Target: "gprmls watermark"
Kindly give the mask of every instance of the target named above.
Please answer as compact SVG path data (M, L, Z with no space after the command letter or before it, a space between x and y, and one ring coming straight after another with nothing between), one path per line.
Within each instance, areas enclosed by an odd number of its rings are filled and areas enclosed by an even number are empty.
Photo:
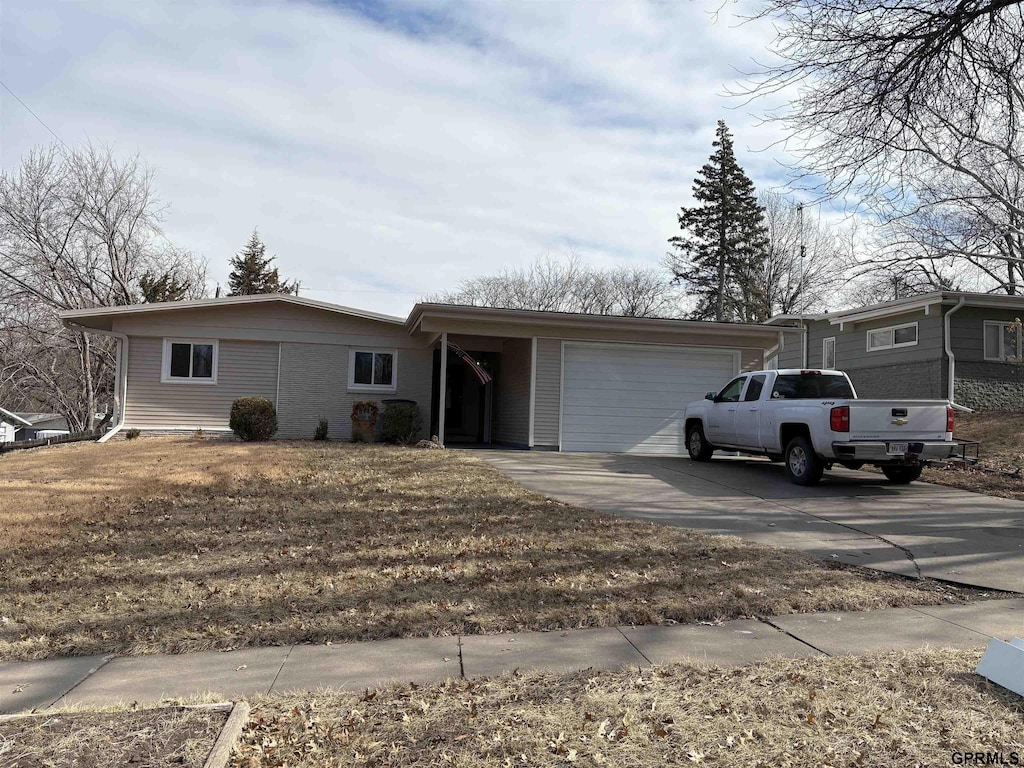
M1008 752L959 751L951 753L951 761L953 765L974 766L1024 766L1024 758L1021 753L1016 751Z

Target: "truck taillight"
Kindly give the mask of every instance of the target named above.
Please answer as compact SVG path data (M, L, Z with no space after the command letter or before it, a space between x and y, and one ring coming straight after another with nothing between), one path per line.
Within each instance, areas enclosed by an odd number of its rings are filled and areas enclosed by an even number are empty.
M850 426L850 412L848 406L838 406L832 408L830 414L830 426L832 431L837 432L849 432Z
M944 431L951 433L954 431L955 421L955 412L953 408L948 406L947 409L946 430Z

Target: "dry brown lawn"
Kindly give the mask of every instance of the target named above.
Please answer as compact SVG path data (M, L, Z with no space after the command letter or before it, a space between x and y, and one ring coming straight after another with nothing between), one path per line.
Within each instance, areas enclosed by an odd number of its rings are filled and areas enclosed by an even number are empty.
M352 766L491 768L580 765L647 768L664 765L754 766L765 768L796 766L955 766L954 753L1001 752L1007 762L1015 752L1024 764L1024 700L972 674L981 653L945 650L924 650L828 659L771 660L740 669L677 665L616 672L510 675L479 681L456 681L421 689L405 686L363 693L322 693L297 697L270 697L257 700L233 768Z
M925 481L991 495L1024 500L1024 412L991 411L976 413L958 413L955 438L980 441L980 466L1005 472L1020 472L1022 477L1010 477L1003 474L986 472L976 468L927 468L921 477Z
M155 437L100 445L83 443L0 456L0 660L103 653L146 654L310 642L708 620L836 609L857 610L968 599L970 591L831 565L808 556L722 537L604 516L551 501L525 490L468 453L339 444L277 442L256 444Z
M151 710L65 711L35 716L0 720L0 764L6 768L157 768L202 768L227 718L227 712L201 708L171 707Z

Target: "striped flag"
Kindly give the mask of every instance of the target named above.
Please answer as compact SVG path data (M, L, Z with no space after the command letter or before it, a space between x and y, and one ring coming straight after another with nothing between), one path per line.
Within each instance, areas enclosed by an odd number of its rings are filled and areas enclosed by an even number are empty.
M462 349L457 345L448 341L448 349L465 363L472 371L482 386L485 385L493 380L493 377L476 361Z

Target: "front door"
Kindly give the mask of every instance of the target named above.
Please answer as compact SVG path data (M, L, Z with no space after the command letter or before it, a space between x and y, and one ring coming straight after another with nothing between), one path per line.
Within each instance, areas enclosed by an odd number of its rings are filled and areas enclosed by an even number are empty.
M729 382L720 392L709 406L706 436L712 444L733 444L735 437L735 420L737 408L746 378L745 376L740 376Z

